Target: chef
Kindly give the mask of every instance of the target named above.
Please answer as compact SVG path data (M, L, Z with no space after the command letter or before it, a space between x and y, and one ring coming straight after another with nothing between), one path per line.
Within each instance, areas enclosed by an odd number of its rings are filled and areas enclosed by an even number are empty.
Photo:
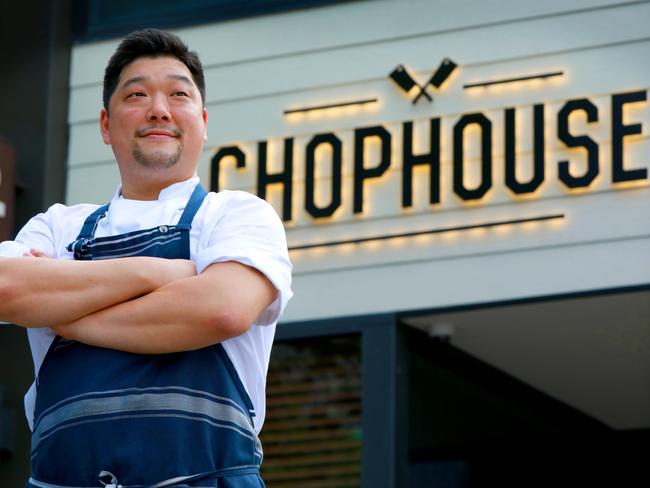
M206 193L195 173L206 135L207 116L203 71L198 56L173 34L147 28L125 37L111 58L105 71L100 129L104 143L111 146L120 171L121 183L108 205L55 205L30 220L14 240L0 244L0 320L27 327L37 378L25 398L25 409L32 432L32 472L28 488L108 487L264 487L258 472L263 452L258 438L265 412L265 380L276 323L291 295L291 269L283 227L274 210L264 201L245 192Z

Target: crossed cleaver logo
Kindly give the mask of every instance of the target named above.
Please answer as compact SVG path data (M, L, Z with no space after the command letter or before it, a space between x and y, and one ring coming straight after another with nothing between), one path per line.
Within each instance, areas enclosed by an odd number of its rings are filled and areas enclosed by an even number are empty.
M419 91L411 103L415 104L422 96L432 102L434 98L426 91L430 85L437 89L448 79L458 65L448 58L444 58L438 67L433 73L429 80L425 84L421 85L410 75L403 65L399 65L388 75L405 93L409 93L414 87L418 87Z

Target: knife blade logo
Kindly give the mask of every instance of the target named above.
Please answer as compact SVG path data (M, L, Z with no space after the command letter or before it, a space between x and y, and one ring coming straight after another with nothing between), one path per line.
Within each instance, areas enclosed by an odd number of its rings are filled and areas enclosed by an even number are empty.
M388 75L404 92L409 93L414 87L418 87L419 91L411 103L415 104L421 97L425 97L429 102L433 102L433 97L426 91L430 85L437 89L446 81L458 65L448 58L444 58L438 67L433 73L429 80L423 85L418 84L412 76L408 72L404 66L400 64Z

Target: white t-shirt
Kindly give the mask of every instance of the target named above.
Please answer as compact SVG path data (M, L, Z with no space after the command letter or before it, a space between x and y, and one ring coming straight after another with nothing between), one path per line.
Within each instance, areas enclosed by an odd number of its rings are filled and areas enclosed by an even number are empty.
M265 387L267 370L276 323L291 296L291 269L283 226L275 211L267 202L249 193L237 191L222 191L218 193L209 193L195 216L190 233L190 258L196 263L197 273L202 273L212 262L237 261L261 271L278 290L278 298L262 312L247 332L238 337L224 341L223 345L251 399L256 413L254 422L257 433L261 429L265 414ZM74 257L65 247L76 239L85 220L99 205L86 204L67 206L56 204L43 213L32 218L19 233L14 241L0 242L0 257L19 257L32 247L58 259L70 260ZM99 221L94 237L103 237L151 228L163 224L177 224L189 197L199 180L195 177L163 189L156 201L127 200L121 197L121 187L116 191L107 216ZM49 327L27 329L36 375L55 336ZM33 429L33 417L36 394L35 383L25 395L25 410L29 425Z

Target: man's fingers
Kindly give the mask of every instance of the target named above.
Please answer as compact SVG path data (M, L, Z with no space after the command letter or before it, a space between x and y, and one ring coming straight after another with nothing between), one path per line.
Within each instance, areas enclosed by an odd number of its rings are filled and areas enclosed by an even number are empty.
M33 248L23 254L23 256L28 257L49 258L53 257L37 249Z

